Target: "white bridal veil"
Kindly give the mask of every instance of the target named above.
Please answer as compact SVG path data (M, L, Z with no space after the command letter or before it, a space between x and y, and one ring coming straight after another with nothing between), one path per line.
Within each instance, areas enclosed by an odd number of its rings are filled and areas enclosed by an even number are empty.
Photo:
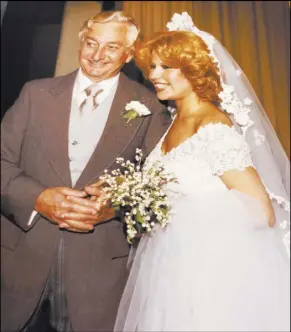
M217 64L220 70L220 76L223 89L219 96L222 100L220 107L229 114L237 130L244 135L247 142L251 150L252 158L255 166L263 182L272 201L276 216L276 224L274 232L278 240L280 251L285 259L289 260L290 256L290 162L253 88L245 75L234 59L217 39L208 33L200 30L194 25L191 17L185 12L181 14L174 14L167 27L170 31L177 30L190 31L201 37L207 45L214 60Z

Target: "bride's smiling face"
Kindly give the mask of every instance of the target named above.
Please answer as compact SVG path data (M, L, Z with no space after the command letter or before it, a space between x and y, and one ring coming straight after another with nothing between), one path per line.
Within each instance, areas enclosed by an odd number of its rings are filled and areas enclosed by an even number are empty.
M158 55L154 50L152 53L150 66L149 73L149 78L154 85L157 92L157 97L161 100L179 100L187 97L193 91L192 86L189 80L183 74L180 69L175 68L171 68L164 64Z

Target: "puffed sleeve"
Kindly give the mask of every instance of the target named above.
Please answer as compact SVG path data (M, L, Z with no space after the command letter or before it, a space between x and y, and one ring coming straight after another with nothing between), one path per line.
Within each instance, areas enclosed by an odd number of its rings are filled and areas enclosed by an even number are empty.
M249 147L243 136L237 132L234 126L231 127L225 124L219 123L210 123L200 128L197 134L206 156L207 162L211 170L214 175L221 175L226 171L234 169L243 170L250 166L254 167Z

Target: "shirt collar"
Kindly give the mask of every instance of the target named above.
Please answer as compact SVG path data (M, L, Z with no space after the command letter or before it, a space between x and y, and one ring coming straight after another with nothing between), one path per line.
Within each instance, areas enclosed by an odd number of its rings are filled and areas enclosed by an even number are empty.
M79 69L76 80L77 88L77 93L79 93L83 91L91 85L94 84L86 75L84 75L80 67ZM105 91L111 90L117 83L119 79L120 75L120 73L119 72L116 76L112 77L97 83L99 87Z

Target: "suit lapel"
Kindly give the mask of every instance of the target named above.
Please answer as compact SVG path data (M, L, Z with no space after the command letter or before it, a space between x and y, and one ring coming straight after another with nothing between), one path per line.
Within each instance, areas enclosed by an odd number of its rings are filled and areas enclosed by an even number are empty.
M73 88L76 77L77 71L63 77L55 86L50 89L50 101L42 105L43 111L38 113L41 114L40 122L41 133L43 140L48 152L48 159L53 168L60 178L65 186L71 187L72 183L71 181L69 161L68 150L68 134L71 103Z
M142 101L137 95L135 91L129 91L125 88L127 85L127 78L121 73L116 93L111 108L108 119L101 137L86 167L76 183L75 188L82 188L89 183L96 181L103 171L111 166L115 162L117 157L122 153L134 137L143 121L144 121L144 117L137 118L133 121L131 126L125 125L125 119L122 117L122 113L125 109L126 104L133 100L138 100Z
M122 116L122 112L124 112L126 104L133 100L148 104L147 100L140 98L135 90L127 89L128 85L128 79L125 75L121 73L117 89L103 133L88 163L79 178L75 186L76 189L80 189L89 183L92 183L97 180L104 170L110 167L122 153L133 139L145 118L139 117L132 121L132 126L125 125L125 120ZM68 145L69 122L73 89L78 70L60 79L57 84L50 89L49 97L52 98L41 105L43 112L39 112L41 135L48 154L48 160L59 177L65 186L72 187L69 158ZM154 141L151 140L151 145L155 145L158 139L157 135L163 135L159 132L152 135ZM167 120L164 121L165 131L169 124Z

